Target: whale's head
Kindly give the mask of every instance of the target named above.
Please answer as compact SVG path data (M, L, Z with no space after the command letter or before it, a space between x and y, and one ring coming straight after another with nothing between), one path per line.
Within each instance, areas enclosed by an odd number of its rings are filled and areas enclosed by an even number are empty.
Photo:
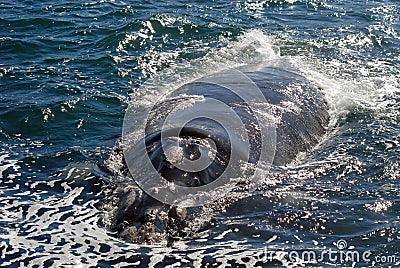
M248 163L255 163L261 154L261 135L254 115L243 106L239 104L239 100L231 96L233 109L228 111L228 115L236 110L237 116L233 118L224 117L225 112L210 106L210 112L217 114L216 118L200 116L193 112L190 119L186 120L185 110L180 110L174 121L167 124L167 107L174 106L169 102L164 102L154 112L150 113L144 136L133 136L132 140L127 139L124 157L132 177L140 189L127 194L122 198L115 218L114 225L122 238L129 241L151 243L163 236L182 236L200 208L205 203L215 200L235 184L229 182L240 179L243 171L242 165ZM136 131L134 125L127 132L129 136Z
M223 174L229 163L231 155L231 143L224 128L217 123L204 119L197 119L179 130L169 129L152 133L145 137L146 155L140 156L149 160L155 172L165 181L173 185L190 188L194 188L208 185L219 178ZM131 186L120 198L120 204L114 218L114 228L122 239L132 242L152 244L175 236L182 237L191 231L186 228L194 218L198 208L194 207L189 208L162 201L145 189L140 189ZM142 181L151 180L147 173L142 173ZM133 152L134 159L139 159L138 153ZM135 171L140 168L135 166ZM163 190L160 185L159 191Z

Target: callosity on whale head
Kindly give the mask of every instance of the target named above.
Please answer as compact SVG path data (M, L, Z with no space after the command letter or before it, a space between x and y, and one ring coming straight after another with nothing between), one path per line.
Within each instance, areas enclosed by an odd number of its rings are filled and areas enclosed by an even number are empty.
M290 163L299 153L311 150L325 133L329 120L328 108L321 91L293 68L283 61L277 61L273 63L243 66L237 69L225 70L188 83L171 92L144 114L136 108L124 119L131 122L124 127L125 142L124 147L124 154L127 167L139 187L132 186L120 197L120 204L114 218L113 227L124 240L141 243L153 243L169 237L182 236L190 232L189 224L196 216L197 207L210 200L210 193L217 189L229 191L229 185L235 182L234 177L241 177L243 183L242 163L256 164L283 165ZM143 137L138 134L140 121L143 126Z

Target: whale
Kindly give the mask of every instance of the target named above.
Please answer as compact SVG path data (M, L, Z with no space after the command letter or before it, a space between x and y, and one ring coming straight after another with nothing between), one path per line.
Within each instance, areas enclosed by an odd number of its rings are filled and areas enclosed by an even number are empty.
M226 177L234 177L239 170L239 162L255 164L262 158L272 166L285 166L294 161L299 154L312 151L319 143L327 131L330 119L328 105L321 88L311 82L286 60L273 60L275 61L240 66L233 71L225 70L209 74L201 78L181 85L153 108L149 114L143 139L144 151L138 151L134 145L124 156L124 168L130 171L133 180L140 179L142 184L150 180L145 171L136 172L141 166L141 158L145 155L152 167L164 180L177 186L192 189L213 184L229 168L230 172ZM122 239L130 242L151 244L164 239L170 241L189 234L188 223L193 220L200 205L186 206L179 206L158 198L145 190L140 183L126 188L119 196L119 204L114 214L111 229ZM187 119L187 109L197 102L203 103L210 98L214 101L206 105L207 116L197 115ZM167 124L168 114L178 106L183 122ZM187 171L179 166L187 159L203 167ZM233 129L242 129L237 133L226 129L224 124L232 118L231 122L239 122L240 128L234 125ZM201 165L202 156L212 154L207 165ZM262 129L269 129L270 136L263 140ZM256 88L258 93L252 95L251 90ZM225 184L235 183L228 179ZM226 109L219 111L223 104Z

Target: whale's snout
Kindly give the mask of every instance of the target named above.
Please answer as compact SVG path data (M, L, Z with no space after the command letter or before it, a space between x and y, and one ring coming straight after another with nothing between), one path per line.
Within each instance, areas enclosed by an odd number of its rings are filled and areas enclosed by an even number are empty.
M131 187L124 195L120 201L119 207L114 218L113 226L121 238L127 241L138 243L144 243L151 244L159 242L169 236L182 235L184 229L187 225L188 213L186 209L174 206L172 207L162 203L145 193L143 194ZM176 230L181 230L180 234L176 234Z

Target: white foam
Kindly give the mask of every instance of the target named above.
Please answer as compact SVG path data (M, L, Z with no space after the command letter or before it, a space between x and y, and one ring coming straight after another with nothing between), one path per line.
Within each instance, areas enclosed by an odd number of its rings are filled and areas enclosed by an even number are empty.
M12 168L13 168L14 172L14 176L15 175L17 174L15 172L19 170L20 168L21 167L17 164L19 160L7 159L9 156L9 154L2 154L4 155L0 155L0 179L3 179L4 177L4 173L7 169ZM10 177L11 179L11 176Z
M325 59L311 58L304 56L289 56L285 58L298 68L308 79L322 88L329 105L333 124L342 116L357 108L363 108L375 110L383 109L394 102L390 97L400 92L399 77L394 75L395 71L388 62L381 60L363 64L357 61L342 62L338 60L333 60L327 63ZM202 76L229 68L282 58L280 54L280 48L275 44L286 40L278 40L262 31L257 29L253 29L245 32L234 40L221 38L221 42L226 44L222 47L209 49L208 53L202 58L171 67L159 76L163 77L170 76L166 85L171 90ZM346 46L347 38L337 48L343 50L339 53L348 53ZM355 73L351 76L343 74L343 70ZM150 98L161 96L159 92ZM356 45L358 41L353 39L352 44ZM142 95L139 101L144 101ZM139 100L134 97L134 101Z

